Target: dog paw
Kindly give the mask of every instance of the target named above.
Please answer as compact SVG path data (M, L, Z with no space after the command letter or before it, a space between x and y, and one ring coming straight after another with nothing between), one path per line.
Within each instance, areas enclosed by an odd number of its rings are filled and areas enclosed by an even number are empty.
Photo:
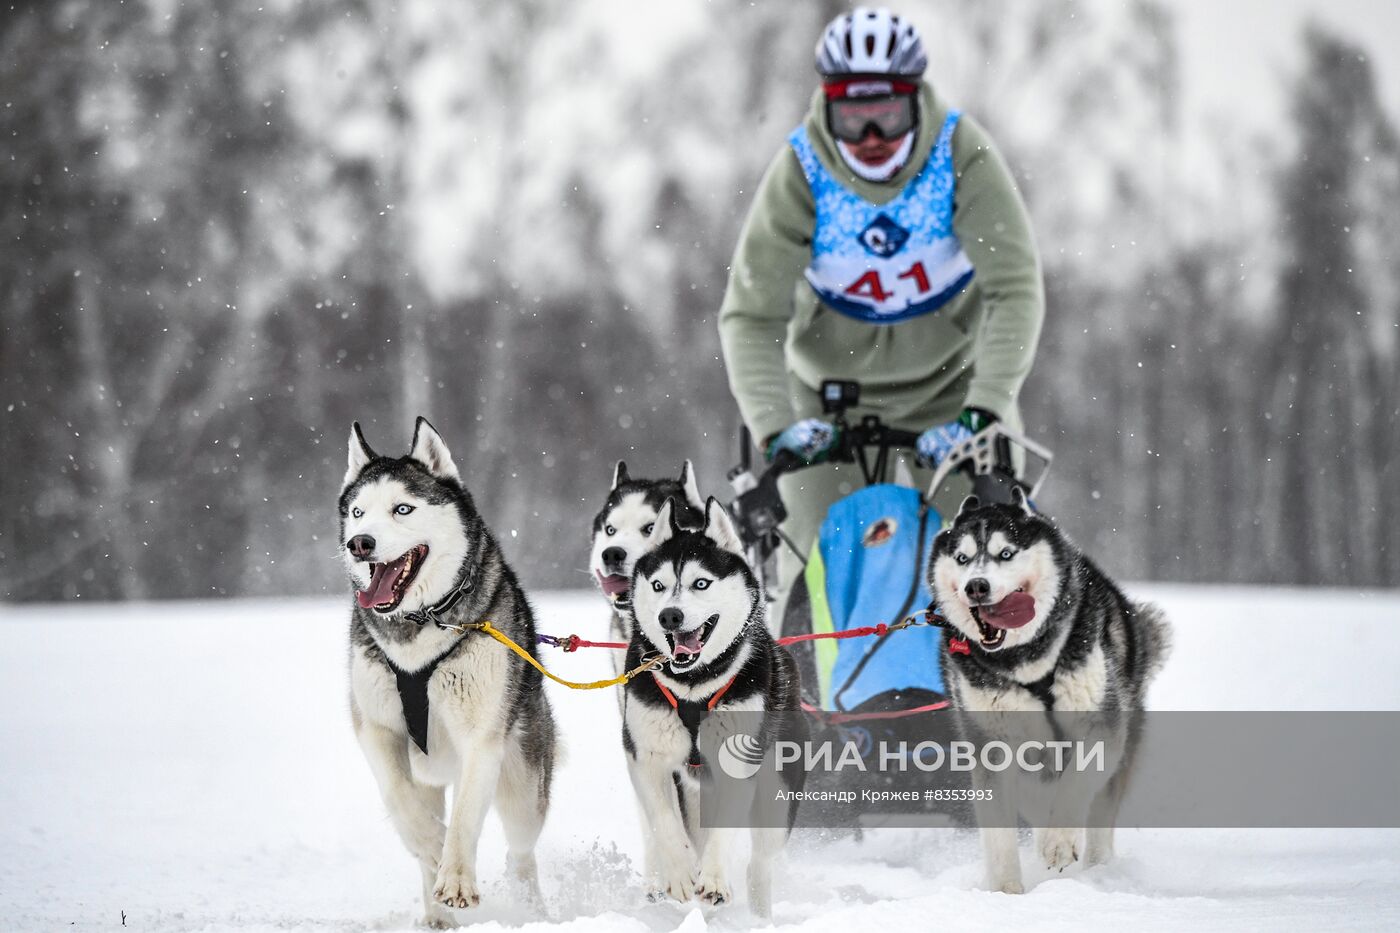
M1062 871L1074 863L1079 859L1078 831L1069 829L1047 829L1042 832L1037 840L1039 852L1044 865L1048 869Z
M696 889L697 885L694 871L690 867L677 864L663 869L658 877L651 880L648 892L648 900L654 902L668 898L683 902L690 900Z
M701 874L697 882L694 893L696 898L705 903L716 906L727 903L733 900L732 891L722 871L714 870L704 870Z
M436 902L447 907L461 909L475 907L480 904L480 894L473 872L469 872L459 865L444 864L440 869L436 878L433 896Z

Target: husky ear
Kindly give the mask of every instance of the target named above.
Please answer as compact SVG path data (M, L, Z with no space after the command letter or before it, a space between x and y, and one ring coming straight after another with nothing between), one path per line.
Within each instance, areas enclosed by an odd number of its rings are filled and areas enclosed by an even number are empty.
M732 552L742 557L745 553L743 545L725 507L713 496L706 501L705 512L704 534L721 548Z
M426 418L419 416L416 423L412 447L409 456L420 463L435 477L460 481L458 470L445 443Z
M623 483L630 479L625 462L619 459L616 464L611 489L615 490Z
M980 501L978 497L974 495L969 495L963 501L955 518L955 522L961 519L968 513L980 507Z
M1013 487L1012 493L1013 499L1013 504L1017 505L1023 510L1026 515L1034 515L1034 512L1023 488L1018 485Z
M705 504L700 495L692 461L688 459L684 461L679 481L684 489L686 501L697 510L705 510Z
M649 552L667 541L679 531L675 516L675 503L669 496L658 513L653 525L653 530L646 543L646 548Z
M347 487L355 480L366 465L378 456L365 440L359 423L354 421L349 440L348 466L343 485Z

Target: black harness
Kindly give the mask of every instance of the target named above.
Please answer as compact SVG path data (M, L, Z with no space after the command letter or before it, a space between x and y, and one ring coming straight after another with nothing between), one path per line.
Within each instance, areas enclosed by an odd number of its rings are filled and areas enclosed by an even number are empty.
M411 738L424 754L428 754L428 725L429 711L428 682L440 663L457 650L466 635L462 634L443 652L422 668L411 673L397 666L385 653L385 661L395 674L397 690L401 700L406 725ZM405 618L421 626L431 623L445 629L449 624L444 617L463 599L475 590L477 566L472 566L454 588L439 602L423 610L405 613Z
M677 713L690 737L690 751L686 763L689 768L697 771L704 768L708 762L698 748L698 732L700 726L708 715L709 711L704 704L691 701L678 699Z
M419 671L411 672L403 670L386 657L386 661L395 674L397 688L401 701L406 725L412 739L424 754L428 754L428 717L429 711L428 682L440 663L455 651L466 636L462 635L449 648Z

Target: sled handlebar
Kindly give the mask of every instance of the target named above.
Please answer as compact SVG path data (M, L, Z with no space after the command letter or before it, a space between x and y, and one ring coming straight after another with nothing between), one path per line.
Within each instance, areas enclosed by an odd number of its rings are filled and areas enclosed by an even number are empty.
M954 471L961 471L971 479L1001 471L1011 480L1019 482L1031 497L1039 493L1054 455L1049 449L998 422L994 422L957 447L935 468L935 476L929 490L930 497ZM915 450L920 434L886 425L876 415L868 415L855 425L840 424L837 443L824 459L810 463L788 450L780 450L758 477L757 484L773 483L781 475L828 463L860 463L868 485L879 481L884 474L890 450ZM1011 468L1011 448L1013 444L1037 458L1039 468L1034 483L1018 480ZM865 451L873 448L876 452L873 464Z
M1044 446L998 422L994 422L955 447L937 468L928 488L927 496L931 499L953 470L960 470L973 480L975 494L985 502L1011 502L1012 487L1019 487L1032 502L1038 497L1053 460L1053 453ZM1034 483L1017 476L1011 464L1011 448L1013 444L1038 461Z
M750 546L769 541L762 552L765 556L771 548L771 541L788 514L776 484L780 476L823 463L858 463L868 485L879 482L885 474L890 449L914 449L919 434L884 425L876 415L868 415L855 425L838 422L840 431L835 447L818 463L810 463L788 450L779 450L765 469L756 478L744 462L729 475L737 496L729 507L743 541ZM867 451L874 448L873 462Z
M821 462L809 463L790 451L780 450L757 478L743 465L729 475L737 496L729 507L741 537L748 545L761 545L760 557L771 551L772 540L788 515L777 485L780 476L825 463L858 463L868 485L884 481L890 450L915 449L919 434L885 425L873 414L852 425L838 422L841 432L835 446ZM1046 448L996 421L957 447L937 467L925 498L930 500L954 470L964 473L972 482L972 490L984 503L1012 502L1014 488L1020 488L1032 501L1038 496L1054 455ZM1011 444L1037 458L1039 467L1033 483L1017 477L1011 464Z
M816 462L807 462L789 450L780 450L765 469L760 480L827 463L853 463L864 462L864 450L874 447L879 453L878 468L883 466L885 452L894 449L914 449L920 434L884 425L877 416L871 415L854 425L840 424L836 444L826 457ZM876 473L884 472L877 468Z

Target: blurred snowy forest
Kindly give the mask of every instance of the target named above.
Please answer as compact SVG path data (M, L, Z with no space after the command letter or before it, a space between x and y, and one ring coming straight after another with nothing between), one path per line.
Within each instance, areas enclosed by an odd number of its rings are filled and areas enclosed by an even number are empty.
M414 415L426 413L449 441L468 484L528 586L586 586L586 530L619 456L638 473L670 473L694 457L705 491L727 496L723 472L735 461L737 420L719 357L715 319L735 238L762 170L808 105L813 41L840 4L602 0L481 2L43 0L9 4L0 31L0 598L81 600L338 591L335 503L352 419L383 452L406 451ZM1400 148L1363 47L1314 25L1299 32L1289 120L1260 134L1183 117L1172 15L1165 3L1057 0L902 2L928 38L934 86L989 127L1023 185L1044 257L1050 307L1038 364L1023 394L1028 424L1058 455L1044 505L1114 573L1140 579L1394 585L1400 582L1400 366Z

